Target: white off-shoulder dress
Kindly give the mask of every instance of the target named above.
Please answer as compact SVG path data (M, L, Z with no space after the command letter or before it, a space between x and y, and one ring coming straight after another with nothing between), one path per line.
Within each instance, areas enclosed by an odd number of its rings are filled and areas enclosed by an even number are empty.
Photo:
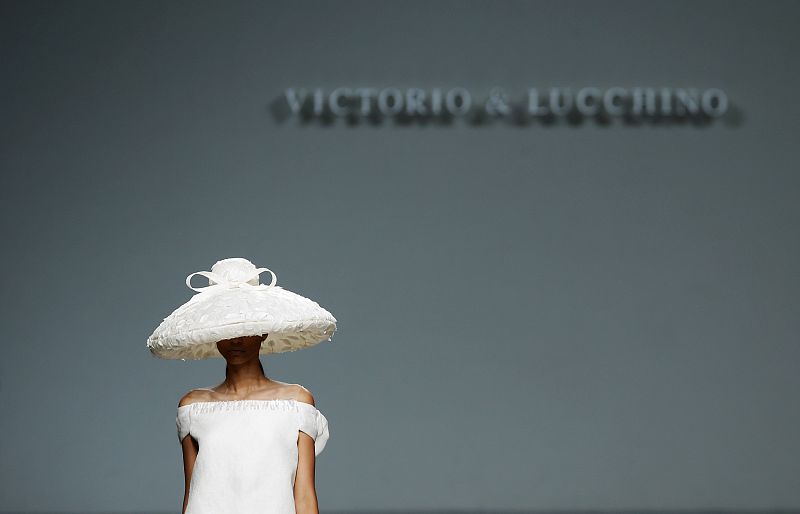
M328 421L314 405L290 399L270 400L238 400L198 402L178 407L176 421L179 442L189 434L197 440L199 449L193 469L185 514L295 514L294 495L294 484L298 460L298 439L300 430L313 437L315 457L321 453L329 437Z

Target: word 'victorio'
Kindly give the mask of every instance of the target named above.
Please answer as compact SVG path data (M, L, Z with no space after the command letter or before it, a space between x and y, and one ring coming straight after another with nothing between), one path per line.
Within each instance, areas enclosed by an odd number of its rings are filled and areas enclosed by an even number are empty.
M602 89L598 87L553 87L548 89L530 88L515 95L500 87L492 88L486 95L477 97L464 87L422 89L389 87L380 89L365 87L341 87L328 91L321 89L289 88L285 90L285 99L292 114L308 118L319 117L460 117L472 115L500 117L568 117L694 117L719 118L727 111L729 102L726 93L719 88L613 87Z

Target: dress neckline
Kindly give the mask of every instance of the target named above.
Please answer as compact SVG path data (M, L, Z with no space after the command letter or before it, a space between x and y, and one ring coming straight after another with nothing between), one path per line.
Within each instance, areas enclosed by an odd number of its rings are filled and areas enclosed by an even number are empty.
M294 399L237 399L233 400L205 401L192 402L192 403L178 407L178 410L190 408L195 405L202 406L206 406L203 408L212 408L214 404L218 404L231 406L242 405L248 405L267 404L275 402L292 402L297 405L309 407L313 409L317 409L314 405Z

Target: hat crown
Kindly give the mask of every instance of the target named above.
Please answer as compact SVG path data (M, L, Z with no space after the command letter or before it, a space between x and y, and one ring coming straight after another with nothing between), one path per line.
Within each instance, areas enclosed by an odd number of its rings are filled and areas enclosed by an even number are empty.
M251 262L244 258L228 258L216 262L212 267L211 272L231 283L237 283L246 282L253 285L259 285L259 275L256 266ZM210 284L217 284L213 279L209 277Z

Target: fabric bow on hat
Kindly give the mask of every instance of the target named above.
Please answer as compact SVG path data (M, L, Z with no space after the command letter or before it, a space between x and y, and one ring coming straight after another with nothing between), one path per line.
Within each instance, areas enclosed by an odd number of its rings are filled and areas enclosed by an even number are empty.
M225 289L237 287L246 287L262 289L266 287L273 287L277 279L275 273L266 268L257 268L251 276L243 280L227 277L212 271L200 271L192 273L186 277L186 285L191 289L198 292L213 289ZM194 275L200 275L209 279L209 286L197 287L191 285L191 280ZM260 274L267 270L272 276L271 284L250 283L254 280L258 282Z

